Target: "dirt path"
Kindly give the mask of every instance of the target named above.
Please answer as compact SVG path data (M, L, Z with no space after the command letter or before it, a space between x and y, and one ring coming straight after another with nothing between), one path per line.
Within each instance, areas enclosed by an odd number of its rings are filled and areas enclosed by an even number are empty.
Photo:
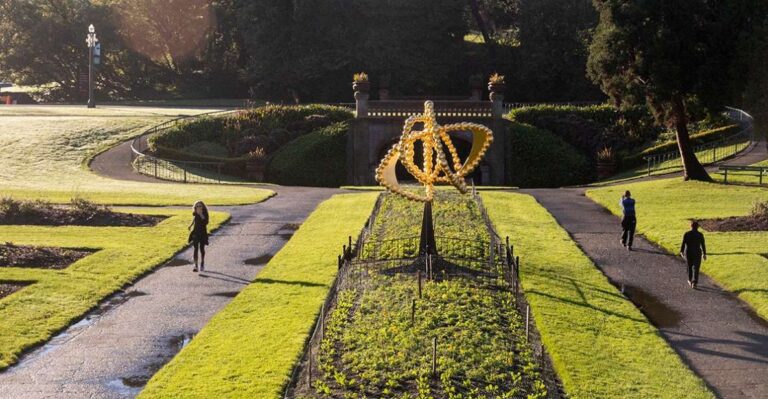
M617 287L623 286L627 295L659 329L663 336L687 364L722 398L768 398L768 323L760 318L745 304L732 294L721 289L703 274L700 278L698 291L688 288L686 265L678 258L670 255L641 237L636 237L633 252L626 251L619 242L621 231L619 220L584 195L585 188L560 189L524 190L536 198L570 234L582 249Z

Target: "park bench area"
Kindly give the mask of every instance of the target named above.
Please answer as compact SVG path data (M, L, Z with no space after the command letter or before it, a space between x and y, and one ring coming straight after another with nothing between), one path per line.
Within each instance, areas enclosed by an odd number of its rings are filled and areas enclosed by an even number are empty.
M762 166L741 166L727 165L723 165L719 167L719 171L723 174L723 182L727 184L728 182L728 177L729 171L733 177L734 173L741 176L757 176L759 185L763 185L763 176L767 174L768 167Z

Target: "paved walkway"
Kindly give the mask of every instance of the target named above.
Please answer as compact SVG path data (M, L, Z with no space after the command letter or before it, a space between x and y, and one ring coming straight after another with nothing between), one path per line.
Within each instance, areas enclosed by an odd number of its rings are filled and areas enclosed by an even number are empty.
M633 252L626 251L619 242L621 231L619 220L602 207L584 196L585 188L528 190L558 221L611 281L618 287L624 286L627 295L659 329L664 337L690 367L722 398L768 398L768 323L756 316L750 308L732 294L721 289L706 276L700 276L699 291L688 288L686 265L678 258L670 255L641 237L636 237Z
M126 180L157 183L165 181L137 173L131 166L131 156L132 152L131 147L132 140L130 140L96 156L90 164L90 168L95 172L104 176L119 180ZM146 136L139 139L146 142Z
M190 248L184 251L168 264L135 283L122 294L112 298L95 311L41 348L24 357L19 364L0 374L0 398L123 398L135 396L151 376L166 363L220 310L251 281L264 265L287 241L295 229L320 202L338 191L330 189L275 187L279 195L261 204L239 207L217 208L232 213L232 221L211 237L205 274L192 273Z

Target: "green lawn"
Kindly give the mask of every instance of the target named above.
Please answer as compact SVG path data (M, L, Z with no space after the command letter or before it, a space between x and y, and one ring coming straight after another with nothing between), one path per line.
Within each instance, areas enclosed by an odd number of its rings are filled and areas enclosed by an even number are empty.
M281 398L281 390L288 381L293 366L301 354L315 319L337 271L337 257L348 236L356 236L370 214L378 193L338 195L320 205L281 250L260 273L254 282L247 287L196 336L190 344L152 378L140 398L179 398L190 397L229 398Z
M191 115L212 110L139 107L106 107L89 110L83 107L65 106L15 106L0 108L0 148L4 148L0 156L0 188L3 196L12 196L19 199L41 198L54 202L67 203L74 195L102 203L129 205L188 205L201 198L210 204L228 205L259 202L273 195L271 191L253 188L201 185L165 184L144 183L112 180L92 173L83 162L89 155L134 137L148 127L181 115Z
M487 210L501 237L509 236L521 261L521 281L537 327L567 394L572 398L712 398L715 397L694 373L688 369L639 310L619 293L570 238L551 215L530 196L514 193L487 192L481 194Z
M688 228L690 219L705 219L748 215L753 203L758 200L768 200L768 188L751 187L695 182L684 182L678 179L663 180L602 188L588 191L587 196L619 215L618 201L624 190L630 190L637 201L638 221L638 231L673 254L678 253L682 236ZM768 232L705 232L709 257L702 265L702 271L727 289L735 293L754 308L761 317L768 319L768 276L765 272L768 267L768 259L760 254L768 254Z
M150 228L99 227L0 226L0 242L11 242L20 245L49 246L71 248L84 248L99 250L62 270L0 267L0 282L31 282L32 284L15 293L0 300L0 370L14 363L21 352L30 347L44 342L82 316L102 300L170 258L187 243L188 210L157 210L143 209L138 212L173 216ZM210 228L215 229L228 218L228 214L212 211Z

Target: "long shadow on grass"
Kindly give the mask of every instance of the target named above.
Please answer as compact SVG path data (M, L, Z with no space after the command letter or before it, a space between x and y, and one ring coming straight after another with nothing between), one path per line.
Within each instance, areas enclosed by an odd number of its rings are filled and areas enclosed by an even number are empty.
M589 303L587 298L583 291L582 287L589 287L588 290L599 292L609 297L614 298L617 302L622 301L628 301L625 297L616 292L611 292L588 283L583 283L571 278L551 275L546 275L534 272L527 272L531 274L537 274L542 278L559 281L571 285L576 292L580 296L580 301L555 295L537 290L526 290L526 294L540 295L546 297L565 303L595 310L611 316L617 317L637 322L646 323L645 319L636 318L610 310L601 308L593 305Z
M292 281L280 280L260 278L252 282L255 284L261 284L259 283L268 284L277 284L296 285L306 287L327 287L327 284L322 284L303 281Z

